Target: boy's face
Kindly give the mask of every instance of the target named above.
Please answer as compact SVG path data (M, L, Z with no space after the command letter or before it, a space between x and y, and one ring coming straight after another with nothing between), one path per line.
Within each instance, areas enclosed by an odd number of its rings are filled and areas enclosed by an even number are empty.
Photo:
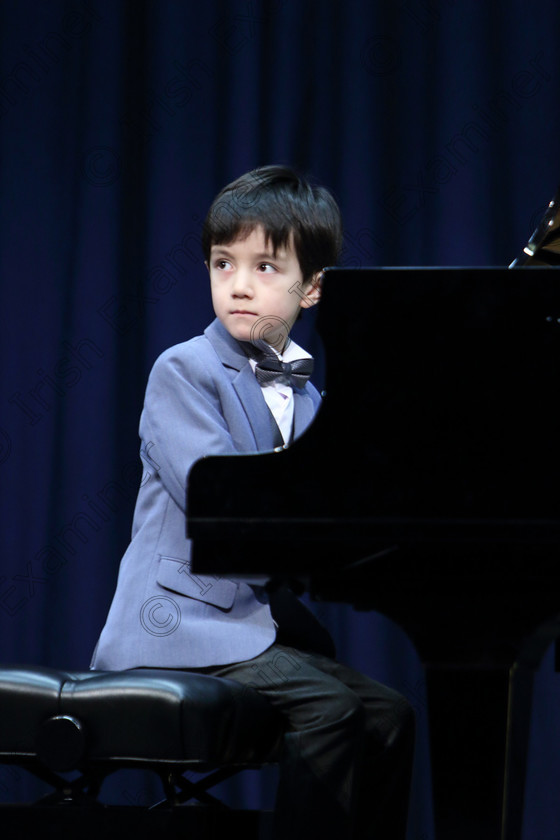
M213 306L217 317L232 336L241 341L254 341L262 338L281 352L284 347L290 330L301 308L307 308L316 303L320 295L319 282L315 279L305 285L297 256L291 240L286 248L279 248L274 255L271 243L266 244L263 228L258 226L244 239L238 239L228 244L212 245L209 268Z

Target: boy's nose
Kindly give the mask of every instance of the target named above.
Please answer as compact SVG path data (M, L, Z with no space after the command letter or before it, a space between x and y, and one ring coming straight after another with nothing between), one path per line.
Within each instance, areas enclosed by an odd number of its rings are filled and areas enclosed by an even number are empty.
M253 290L252 284L249 276L247 272L240 270L235 273L235 274L232 286L232 294L235 296L252 296Z

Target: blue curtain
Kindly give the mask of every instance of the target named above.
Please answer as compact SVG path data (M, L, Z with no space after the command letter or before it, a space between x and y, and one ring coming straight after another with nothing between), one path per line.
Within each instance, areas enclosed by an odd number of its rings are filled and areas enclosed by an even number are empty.
M333 189L342 209L346 228L345 265L508 265L524 244L558 184L560 6L557 1L381 0L205 0L2 0L0 7L0 294L2 371L0 401L1 528L0 631L2 661L86 669L114 590L119 560L127 544L139 474L137 427L148 372L160 351L201 331L212 318L207 278L198 242L202 219L217 189L244 171L265 163L289 162ZM342 659L406 693L417 710L419 733L411 818L411 840L432 837L423 672L411 642L390 619L339 605L314 605L334 633ZM554 840L560 823L559 774L559 679L549 655L538 673L526 813L526 838ZM250 779L228 789L234 801L249 805L272 796L274 778ZM127 803L141 802L151 782L137 776L114 784L107 797ZM0 798L10 802L25 794L30 784L21 771L0 767ZM313 349L315 340L309 322L296 338ZM349 289L348 308L359 305Z

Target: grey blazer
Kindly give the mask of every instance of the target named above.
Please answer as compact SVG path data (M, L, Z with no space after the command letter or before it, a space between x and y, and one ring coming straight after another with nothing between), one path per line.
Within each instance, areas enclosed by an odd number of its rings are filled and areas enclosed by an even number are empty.
M243 349L216 318L202 335L170 348L159 357L150 373L140 425L141 455L145 467L135 509L131 542L121 562L115 595L91 663L91 668L113 670L137 667L194 668L245 660L256 656L272 644L277 633L264 588L243 582L191 573L190 544L185 535L187 473L194 462L205 455L252 453L274 449L273 427L262 392ZM294 389L294 434L299 436L311 422L321 401L317 390L309 383L302 389Z

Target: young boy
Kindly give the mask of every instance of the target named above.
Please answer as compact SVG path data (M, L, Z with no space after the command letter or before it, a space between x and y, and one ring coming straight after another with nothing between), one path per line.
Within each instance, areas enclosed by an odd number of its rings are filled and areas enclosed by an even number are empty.
M150 374L140 426L141 454L146 466L135 510L131 543L122 561L116 593L91 666L98 669L125 669L143 666L195 670L231 678L262 692L288 720L275 815L275 838L355 837L388 840L405 839L414 731L412 711L406 701L395 692L336 662L328 635L296 598L285 592L277 608L265 586L190 573L189 542L185 539L186 487L190 466L203 455L266 452L302 433L314 417L321 399L307 379L313 360L288 337L300 310L314 305L320 297L322 267L336 263L343 238L339 209L327 189L309 185L288 167L270 166L249 172L224 188L212 204L203 229L202 240L216 318L203 334L162 353Z

